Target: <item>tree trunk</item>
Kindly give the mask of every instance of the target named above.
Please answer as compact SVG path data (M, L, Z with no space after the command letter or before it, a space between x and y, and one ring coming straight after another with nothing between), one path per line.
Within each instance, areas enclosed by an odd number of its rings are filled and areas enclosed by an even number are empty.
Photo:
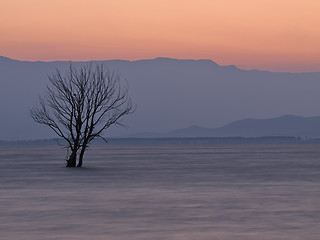
M86 145L84 145L81 150L79 157L79 161L77 167L81 167L83 162L83 157L86 149Z
M67 163L66 167L76 167L76 158L77 154L76 151L73 151L70 156L68 160L67 159Z

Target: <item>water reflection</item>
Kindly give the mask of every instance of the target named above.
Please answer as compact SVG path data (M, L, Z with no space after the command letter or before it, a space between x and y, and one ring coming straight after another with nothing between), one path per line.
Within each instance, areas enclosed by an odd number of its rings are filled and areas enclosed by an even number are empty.
M0 239L65 239L158 240L200 240L211 239L232 240L317 239L320 234L320 166L318 145L248 145L166 146L100 146L88 151L84 169L71 169L63 167L64 153L57 147L30 147L0 148Z

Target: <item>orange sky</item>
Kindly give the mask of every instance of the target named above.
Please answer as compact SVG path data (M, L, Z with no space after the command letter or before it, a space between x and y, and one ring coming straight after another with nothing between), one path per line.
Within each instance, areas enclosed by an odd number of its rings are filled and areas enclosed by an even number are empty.
M250 69L255 68L276 71L320 71L320 0L157 0L6 0L0 0L0 55L21 60L41 60L46 61L59 60L127 59L132 60L159 57L187 58L198 59L204 58L213 60L222 65L234 64L243 69Z

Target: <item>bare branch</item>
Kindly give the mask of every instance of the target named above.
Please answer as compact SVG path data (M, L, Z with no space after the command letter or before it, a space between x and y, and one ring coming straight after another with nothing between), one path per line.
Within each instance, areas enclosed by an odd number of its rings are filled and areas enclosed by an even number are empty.
M48 76L50 84L47 88L47 97L44 99L40 98L40 106L31 110L31 116L37 123L45 125L49 127L60 137L66 140L69 148L72 150L69 161L73 157L74 163L77 151L81 149L79 163L79 165L85 150L90 142L95 138L101 138L106 141L102 135L103 131L113 125L121 125L121 119L126 115L134 112L135 108L128 94L128 87L122 87L120 81L120 76L116 73L104 68L103 64L94 66L91 62L90 64L81 66L80 68L76 68L71 65L64 75L58 70L53 74Z

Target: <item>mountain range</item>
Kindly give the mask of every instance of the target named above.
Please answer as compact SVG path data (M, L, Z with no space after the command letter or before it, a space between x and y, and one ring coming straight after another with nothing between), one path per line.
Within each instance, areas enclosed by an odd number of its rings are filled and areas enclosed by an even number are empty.
M219 128L207 128L194 125L186 128L177 129L164 134L158 133L138 133L122 137L141 138L168 138L172 137L187 138L210 137L218 138L223 137L244 137L248 138L255 137L295 137L316 138L320 137L320 116L312 117L303 117L291 115L285 115L280 117L268 119L245 119L233 122Z
M268 119L247 119L236 121L219 128L205 128L196 126L192 126L188 128L176 130L169 133L170 136L181 137L234 137L238 136L243 137L253 137L276 136L283 136L306 137L320 137L320 117L302 117L290 115L286 115L280 117Z
M104 64L110 69L119 73L124 83L129 85L129 93L133 101L137 106L136 112L125 119L123 123L129 127L121 128L115 127L108 130L105 135L112 137L130 135L139 132L151 132L168 133L172 136L187 135L193 136L193 131L198 136L228 136L232 135L243 136L266 135L272 134L281 135L285 134L285 123L274 133L248 130L247 126L258 128L261 121L253 119L271 119L275 117L289 114L303 117L318 116L320 112L320 73L292 73L251 70L242 70L234 66L221 66L211 60L203 60L159 58L134 61L120 60L94 61L98 64ZM19 61L0 56L0 108L1 112L0 121L0 140L23 140L56 137L47 127L33 123L28 110L39 103L38 96L45 94L49 74L53 73L56 69L65 70L71 65L77 67L88 62L76 62L64 61L42 62ZM287 116L282 119L283 122L290 121L297 122ZM187 130L178 130L183 126L193 126ZM238 122L239 119L247 119ZM309 134L315 131L315 127ZM303 134L307 133L304 128Z

